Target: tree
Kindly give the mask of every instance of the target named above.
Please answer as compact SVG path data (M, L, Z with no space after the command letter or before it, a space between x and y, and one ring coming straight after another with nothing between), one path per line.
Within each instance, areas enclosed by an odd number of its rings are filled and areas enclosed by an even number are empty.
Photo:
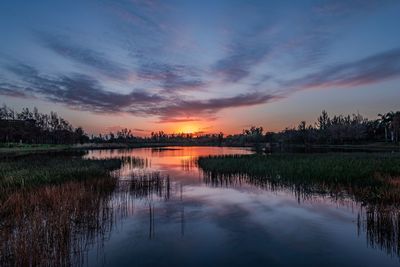
M378 114L379 120L379 122L380 126L384 128L385 134L385 141L387 142L389 138L388 137L388 132L390 124L391 118L391 112L390 112L386 114Z
M330 123L330 119L328 113L324 110L323 110L321 115L318 117L317 122L317 127L318 129L323 131L326 130Z
M397 143L399 141L400 123L400 112L395 112L397 113L393 113L393 115L391 123L392 141Z

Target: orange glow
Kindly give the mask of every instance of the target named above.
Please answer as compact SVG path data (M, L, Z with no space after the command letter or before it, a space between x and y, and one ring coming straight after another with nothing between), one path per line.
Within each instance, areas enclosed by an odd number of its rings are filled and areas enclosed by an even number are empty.
M200 131L198 126L196 126L192 124L184 124L177 128L176 132L181 133L187 133L192 134Z
M208 132L210 131L210 127L209 127L201 122L199 121L195 121L197 122L184 122L172 123L165 127L163 131L170 134L174 133L176 134L181 133L188 134L192 134L195 136L198 134Z

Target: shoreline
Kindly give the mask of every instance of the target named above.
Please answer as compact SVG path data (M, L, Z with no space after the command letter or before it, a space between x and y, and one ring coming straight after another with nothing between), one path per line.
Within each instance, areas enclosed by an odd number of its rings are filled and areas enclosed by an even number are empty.
M107 143L99 144L87 143L89 144L69 145L34 144L22 145L18 145L7 147L0 147L0 155L3 154L38 153L72 151L90 150L113 149L123 149L146 148L171 147L176 147L180 146L185 147L241 147L250 148L255 146L252 144L234 145L230 144L223 144L219 145L213 144L191 144L169 143L151 143L135 144L113 143ZM284 144L282 147L283 152L290 152L291 149L308 150L332 150L333 153L336 150L342 150L336 152L357 151L386 152L400 152L400 145L381 143L369 143L371 144L350 145L346 144L342 145L325 145L323 144L319 145L289 144ZM264 143L262 147L266 147ZM276 150L279 152L280 148Z

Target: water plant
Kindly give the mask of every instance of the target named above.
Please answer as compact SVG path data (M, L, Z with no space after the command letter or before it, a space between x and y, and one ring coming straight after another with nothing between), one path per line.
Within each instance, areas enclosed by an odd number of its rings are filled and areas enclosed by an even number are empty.
M57 156L49 154L50 155L36 155L12 157L2 158L0 162L0 191L3 192L11 190L21 189L49 184L60 184L69 181L75 181L107 176L110 171L117 169L121 166L122 159L109 159L105 160L91 159L84 159L79 155L62 154Z
M50 185L30 190L21 190L10 195L0 204L0 266L62 266L79 265L83 261L85 252L89 245L102 241L110 231L115 218L111 206L110 197L116 185L116 178L110 177L104 177L79 182L75 181L65 183L61 185Z
M290 154L219 156L203 157L198 158L198 164L204 173L204 181L212 186L229 187L249 183L270 190L290 190L295 194L299 202L310 199L317 195L322 197L329 196L335 201L344 200L349 198L361 203L361 209L357 219L358 230L366 233L368 245L385 251L391 255L400 256L400 154L371 153L335 153L333 154Z
M198 158L198 165L205 172L207 179L230 179L234 176L243 176L259 183L267 182L271 184L279 185L307 192L336 193L346 193L354 197L359 201L372 203L400 204L400 187L396 185L400 176L400 156L396 154L381 153L377 154L357 153L358 154L344 153L332 154L283 154L261 155L237 155L202 157Z

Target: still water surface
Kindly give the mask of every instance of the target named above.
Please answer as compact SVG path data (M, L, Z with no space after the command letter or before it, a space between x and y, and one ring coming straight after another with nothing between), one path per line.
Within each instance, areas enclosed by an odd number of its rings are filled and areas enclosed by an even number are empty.
M87 266L295 266L400 266L397 247L393 247L393 240L387 241L383 235L365 223L365 212L361 205L345 198L337 199L332 197L309 194L300 196L289 189L272 187L267 185L251 184L247 179L231 179L223 181L215 181L206 177L196 165L195 160L198 156L230 154L245 154L252 153L249 149L209 147L176 147L159 149L103 150L90 151L85 157L90 158L124 158L125 162L122 168L114 174L119 177L119 186L109 200L109 209L112 214L112 225L100 234L103 236L88 246L81 263ZM161 177L158 184L140 192L125 190L125 183L142 175Z

